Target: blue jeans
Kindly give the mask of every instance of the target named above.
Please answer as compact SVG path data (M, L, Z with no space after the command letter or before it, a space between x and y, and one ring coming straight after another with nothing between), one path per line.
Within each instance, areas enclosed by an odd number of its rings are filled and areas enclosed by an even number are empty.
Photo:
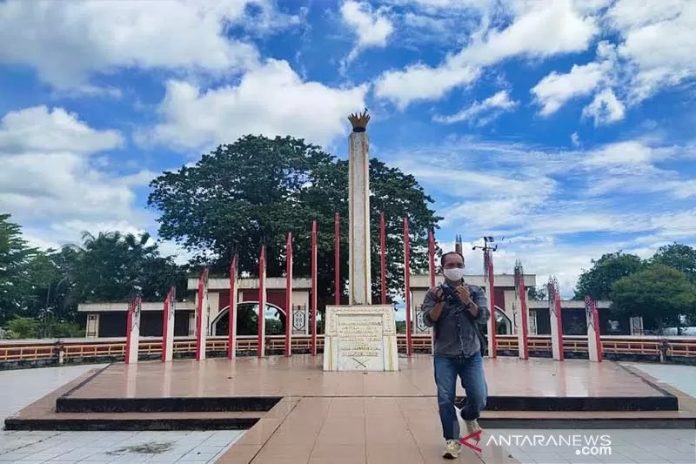
M460 430L454 402L455 398L457 376L461 378L461 383L466 393L466 401L461 413L463 420L472 420L477 419L486 404L487 394L487 387L484 374L482 358L480 352L468 357L456 357L434 356L434 372L437 390L439 413L445 440L460 439Z

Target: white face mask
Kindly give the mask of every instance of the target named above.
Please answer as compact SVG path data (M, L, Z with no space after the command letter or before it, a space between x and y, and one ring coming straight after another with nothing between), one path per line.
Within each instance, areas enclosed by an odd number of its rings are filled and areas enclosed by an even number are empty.
M444 270L444 274L447 279L451 281L458 281L462 279L464 275L464 268L450 268Z

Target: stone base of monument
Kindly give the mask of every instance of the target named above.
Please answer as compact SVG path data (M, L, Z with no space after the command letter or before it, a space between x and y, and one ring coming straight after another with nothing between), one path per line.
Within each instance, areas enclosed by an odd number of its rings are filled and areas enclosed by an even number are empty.
M356 306L327 306L324 344L323 371L399 371L396 330L393 307L389 305L358 305Z

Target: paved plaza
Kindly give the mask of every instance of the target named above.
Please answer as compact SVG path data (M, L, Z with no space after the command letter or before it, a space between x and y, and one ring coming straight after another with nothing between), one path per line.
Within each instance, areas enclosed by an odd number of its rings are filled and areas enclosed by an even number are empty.
M291 362L274 357L275 369L250 375L260 364L255 358L239 358L234 372L228 371L226 377L239 377L239 381L220 386L199 376L187 378L188 388L194 388L199 395L250 394L280 395L284 398L247 432L231 430L203 431L106 431L84 432L47 431L0 431L0 462L77 462L86 463L137 462L310 463L429 463L440 462L439 424L430 378L411 369L373 379L373 374L340 374L292 375L300 365L313 361L297 356ZM696 462L696 433L693 429L539 428L487 428L476 445L481 448L480 454L471 449L465 449L457 462L468 463L690 463ZM5 400L0 411L5 418L59 387L101 366L88 366L0 371ZM115 364L102 372L107 375L75 392L85 398L103 396L104 391L116 391L125 395L152 395L160 388L168 394L181 394L182 382L173 372L184 374L192 361L174 361L171 368L175 381L169 386L154 381L156 371L163 368L157 363L141 363L137 368L143 376L139 385L128 384L124 364ZM696 367L632 363L621 364L645 372L660 386L679 388L683 393L696 394ZM565 361L562 368L573 380L567 388L576 395L581 387L596 394L591 375L581 378L577 369L587 361ZM516 393L513 381L491 369L490 381L493 394ZM543 382L538 391L544 395L557 376L541 368L533 370L524 381L533 384ZM607 383L610 394L650 394L652 386L638 382L630 389ZM588 365L591 370L601 369L620 383L624 368L617 369L608 363ZM223 371L225 360L209 360L204 371L212 379ZM384 393L398 386L391 379L397 377L408 379L396 397ZM519 361L500 359L500 363L518 365ZM544 366L543 361L532 360L528 365ZM114 389L102 390L109 382ZM414 363L428 362L426 356ZM357 388L361 397L352 396ZM497 410L487 415L494 418ZM147 373L152 365L151 378Z

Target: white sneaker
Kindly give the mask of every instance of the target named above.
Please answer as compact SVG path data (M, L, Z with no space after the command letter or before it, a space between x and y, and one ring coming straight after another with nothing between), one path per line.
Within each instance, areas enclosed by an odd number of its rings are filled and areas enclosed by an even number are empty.
M448 459L457 459L461 450L461 445L458 440L447 440L446 445L446 449L443 455L443 458Z
M470 434L481 431L482 430L476 419L470 421L466 420L464 421L468 434Z

